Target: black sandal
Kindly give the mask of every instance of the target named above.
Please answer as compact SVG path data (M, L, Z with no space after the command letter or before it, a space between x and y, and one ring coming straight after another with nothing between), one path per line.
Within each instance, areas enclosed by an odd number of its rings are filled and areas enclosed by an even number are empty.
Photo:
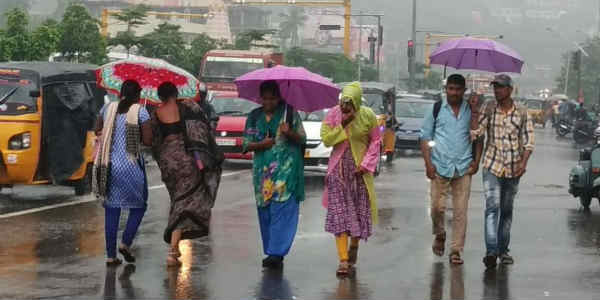
M116 258L111 261L107 261L105 266L112 267L118 266L122 264L122 261L120 259Z
M128 249L123 248L119 248L118 250L121 255L123 255L124 258L126 262L131 263L135 263L135 258Z

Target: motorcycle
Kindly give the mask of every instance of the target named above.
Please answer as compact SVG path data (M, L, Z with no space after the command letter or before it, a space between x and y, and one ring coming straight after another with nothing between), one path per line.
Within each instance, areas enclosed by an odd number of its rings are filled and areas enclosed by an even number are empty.
M572 132L574 127L572 123L565 119L561 119L558 123L558 124L556 128L556 132L558 136L563 137Z
M597 128L594 133L595 140L595 144L593 147L584 149L580 151L579 160L577 165L571 169L569 177L569 193L575 197L579 197L580 204L586 209L589 209L592 198L598 198L600 201L600 128Z

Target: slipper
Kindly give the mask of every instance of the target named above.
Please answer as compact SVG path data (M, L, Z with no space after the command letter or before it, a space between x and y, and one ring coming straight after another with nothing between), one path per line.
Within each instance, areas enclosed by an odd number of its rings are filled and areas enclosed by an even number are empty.
M112 267L118 266L122 264L122 261L120 259L116 258L111 261L107 261L105 266Z
M126 262L131 263L135 263L135 258L128 249L124 248L119 248L118 251L124 258Z

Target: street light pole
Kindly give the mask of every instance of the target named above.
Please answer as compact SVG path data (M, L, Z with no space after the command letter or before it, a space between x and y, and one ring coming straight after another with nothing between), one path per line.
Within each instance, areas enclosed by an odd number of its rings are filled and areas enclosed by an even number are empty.
M409 68L409 91L414 92L415 62L415 57L413 56L409 56L409 62L408 60ZM411 39L415 44L416 42L416 22L417 14L416 16L417 10L417 1L413 0L412 21L412 30Z
M567 59L566 75L565 78L564 95L568 95L568 88L569 80L570 66L571 54L569 53L568 52Z

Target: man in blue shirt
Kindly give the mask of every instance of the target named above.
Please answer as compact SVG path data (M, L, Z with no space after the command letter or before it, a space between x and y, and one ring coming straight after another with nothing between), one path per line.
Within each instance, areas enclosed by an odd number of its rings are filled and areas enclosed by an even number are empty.
M455 74L448 77L446 84L446 100L437 103L426 113L420 136L421 140L421 148L424 158L427 176L430 180L431 214L434 238L432 249L435 255L443 256L445 249L446 232L444 227L446 205L448 194L452 195L453 207L452 236L451 249L449 258L452 264L460 264L464 263L461 257L465 242L467 223L467 213L471 187L471 176L477 173L482 150L482 143L478 142L473 153L470 133L471 111L469 103L463 99L466 89L466 81L462 75Z

